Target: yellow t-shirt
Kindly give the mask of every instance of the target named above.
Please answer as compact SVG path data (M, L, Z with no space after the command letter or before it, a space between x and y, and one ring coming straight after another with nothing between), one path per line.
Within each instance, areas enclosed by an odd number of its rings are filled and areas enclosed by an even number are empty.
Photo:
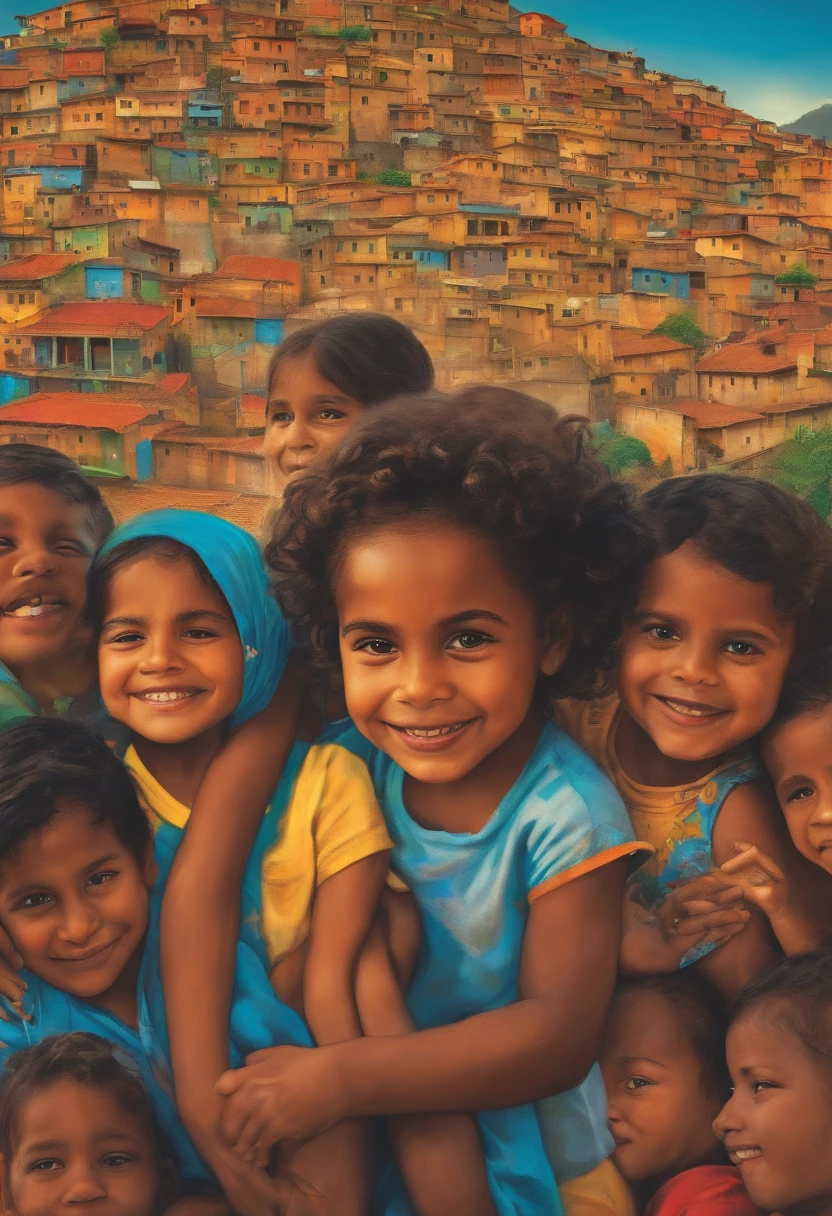
M367 768L361 760L335 743L312 745L300 767L284 811L278 822L275 842L264 854L262 870L262 936L272 966L304 943L309 931L315 889L323 882L355 862L393 847ZM162 821L184 830L191 810L171 796L148 771L131 745L123 759L136 786L142 804L155 831Z

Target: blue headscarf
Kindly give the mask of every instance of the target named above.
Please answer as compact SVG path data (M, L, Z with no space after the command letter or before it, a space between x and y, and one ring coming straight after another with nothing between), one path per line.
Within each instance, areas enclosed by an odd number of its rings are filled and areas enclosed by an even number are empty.
M232 725L237 725L255 715L268 705L285 667L290 647L289 628L269 590L267 577L260 549L254 538L239 527L221 518L205 513L174 509L164 509L138 515L115 530L100 549L99 558L126 541L155 537L173 539L188 547L199 557L222 592L231 610L240 635L245 657L244 679L242 697L232 717Z

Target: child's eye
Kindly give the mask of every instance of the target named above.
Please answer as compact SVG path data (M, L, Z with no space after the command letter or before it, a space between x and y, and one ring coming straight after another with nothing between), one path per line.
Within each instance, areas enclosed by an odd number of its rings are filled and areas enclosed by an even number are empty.
M100 887L117 877L118 871L104 871L95 873L87 880L89 885L95 887Z
M386 656L392 653L395 649L394 644L385 639L379 638L370 638L362 640L355 645L354 649L358 651L364 651L373 655L380 656Z
M48 905L52 898L49 894L41 892L29 895L23 898L20 905L23 908L28 910L39 909Z
M285 410L275 410L270 414L269 419L270 423L287 422L292 420L292 416L290 412Z
M635 1092L643 1089L652 1085L654 1082L642 1077L628 1077L625 1083L625 1087L629 1090Z
M134 1158L128 1154L122 1153L111 1153L102 1158L102 1164L110 1168L121 1168L134 1162Z
M57 1159L40 1159L33 1162L29 1167L30 1172L43 1172L41 1173L51 1172L62 1168L62 1162Z
M730 654L741 657L760 653L759 649L750 643L738 639L734 639L725 645L725 650Z
M679 637L676 632L671 626L665 625L652 625L647 627L644 631L655 640L662 642L675 640Z
M323 420L327 421L332 420L338 420L345 417L344 413L331 407L323 408L319 413L319 417Z
M87 555L84 547L80 542L72 540L65 540L59 542L56 546L56 551L66 553L70 553L74 555Z
M755 1095L760 1093L761 1090L768 1090L778 1088L773 1082L768 1081L758 1080L751 1083L752 1091Z
M144 640L144 635L136 631L131 631L118 634L108 639L108 645L125 644L135 644Z
M458 634L448 642L448 649L465 650L473 650L494 641L490 636L483 633L472 632Z
M809 798L813 796L815 792L813 788L809 786L804 786L790 792L785 799L787 803L795 802Z
M193 628L183 632L183 637L192 640L205 640L215 639L219 636L216 632L202 628Z

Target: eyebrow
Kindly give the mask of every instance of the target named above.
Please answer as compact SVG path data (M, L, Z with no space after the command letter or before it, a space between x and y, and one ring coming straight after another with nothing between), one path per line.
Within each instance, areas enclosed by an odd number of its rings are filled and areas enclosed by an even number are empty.
M38 1141L26 1147L25 1151L27 1155L61 1150L68 1147L68 1142L57 1139ZM106 1133L102 1140L103 1144L115 1142L127 1144L136 1144L136 1138L133 1134L115 1131Z
M627 1066L639 1063L648 1063L660 1068L667 1070L667 1065L651 1057L644 1055L618 1056L618 1061L619 1065Z
M228 622L229 618L226 614L205 608L206 609L193 609L176 615L174 622L178 624L184 623L197 618L211 618L221 622ZM140 626L146 624L146 618L142 617L121 616L110 618L103 625L104 629L118 625L127 625Z
M443 618L437 623L437 627L442 629L479 620L489 620L502 625L507 625L506 620L497 614L485 609L471 609ZM365 632L392 633L396 632L395 627L387 623L376 620L356 620L342 627L341 636L345 637L352 632Z

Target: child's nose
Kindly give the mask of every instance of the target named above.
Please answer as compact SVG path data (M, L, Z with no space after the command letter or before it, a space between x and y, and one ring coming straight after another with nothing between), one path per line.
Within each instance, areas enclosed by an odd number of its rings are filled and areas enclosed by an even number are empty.
M71 1168L62 1197L62 1204L76 1206L99 1202L107 1197L107 1191L98 1176L97 1172L92 1163L82 1162Z
M676 653L676 674L686 682L690 684L705 683L713 683L716 679L713 660L710 652L707 647L690 644L679 647Z
M304 450L313 446L310 430L305 420L295 419L289 426L286 436L286 446L289 451L299 451Z
M731 1131L740 1130L741 1122L737 1103L733 1094L713 1121L713 1130L718 1139L723 1139Z
M425 707L438 700L445 701L453 697L453 689L445 676L443 666L432 662L420 656L414 656L404 660L400 669L400 697L410 705Z
M146 671L164 671L183 667L179 650L174 639L161 632L150 636L148 645L142 657L142 669Z
M44 575L55 572L55 563L54 556L43 545L33 544L21 548L18 552L13 568L13 577L22 578Z
M63 918L58 935L66 942L79 945L85 944L95 931L99 923L99 918L94 908L85 899L78 899L65 906Z

